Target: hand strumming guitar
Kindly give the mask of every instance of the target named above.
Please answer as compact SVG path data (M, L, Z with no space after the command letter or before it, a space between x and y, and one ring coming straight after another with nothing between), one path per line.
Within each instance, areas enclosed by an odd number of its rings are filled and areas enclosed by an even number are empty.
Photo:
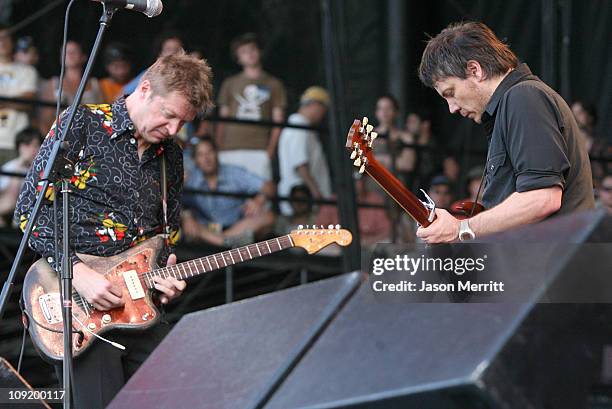
M90 268L87 264L80 262L73 265L73 287L85 300L94 306L97 310L106 311L124 305L124 300L122 300L122 290L119 286L114 285L101 274Z
M73 267L74 278L73 279L73 285L77 292L98 310L104 311L123 306L125 302L122 298L122 291L121 287L114 285L101 274L97 272L84 263L76 263ZM162 293L160 300L163 304L167 304L171 300L179 296L186 287L186 282L172 277L167 278L155 277L155 288ZM172 253L168 259L167 266L176 264L176 256Z

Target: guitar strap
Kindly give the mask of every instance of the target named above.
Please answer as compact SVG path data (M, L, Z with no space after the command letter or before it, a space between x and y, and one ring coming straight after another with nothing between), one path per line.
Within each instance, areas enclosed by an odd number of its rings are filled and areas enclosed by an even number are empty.
M487 168L485 164L485 166L482 175L475 201L477 203L479 203L482 190L487 172ZM468 217L470 218L474 216L474 211L475 213L476 206L472 206L472 208Z
M166 246L169 246L170 232L170 228L168 224L167 205L167 199L168 195L167 190L167 163L165 149L161 156L161 193L162 215L162 234Z

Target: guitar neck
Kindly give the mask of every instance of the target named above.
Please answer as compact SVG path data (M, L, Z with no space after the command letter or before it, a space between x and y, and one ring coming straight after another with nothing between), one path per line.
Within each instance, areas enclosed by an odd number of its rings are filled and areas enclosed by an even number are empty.
M428 219L429 211L418 198L411 192L392 174L376 160L372 160L366 168L366 172L402 207L412 218L422 226L426 227L431 223Z
M233 249L170 266L150 271L142 274L142 277L150 289L154 288L153 277L160 276L165 278L169 276L182 280L239 263L257 258L296 246L289 235L279 237L264 241Z

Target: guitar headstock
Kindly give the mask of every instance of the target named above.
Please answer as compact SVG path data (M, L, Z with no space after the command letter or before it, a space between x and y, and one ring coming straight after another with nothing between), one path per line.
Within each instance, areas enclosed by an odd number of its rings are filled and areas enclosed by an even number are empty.
M341 246L348 246L352 241L352 236L351 232L345 229L341 229L339 225L334 226L330 224L327 229L322 226L318 227L314 225L310 229L308 224L305 229L301 224L298 229L294 230L289 234L295 246L303 248L310 254L314 254L329 245L335 243Z
M377 133L373 131L373 126L369 122L367 117L364 117L362 121L355 119L347 135L346 148L351 151L350 158L353 162L354 166L359 168L359 172L360 174L364 172L368 164L374 160L372 152L374 142L378 135Z

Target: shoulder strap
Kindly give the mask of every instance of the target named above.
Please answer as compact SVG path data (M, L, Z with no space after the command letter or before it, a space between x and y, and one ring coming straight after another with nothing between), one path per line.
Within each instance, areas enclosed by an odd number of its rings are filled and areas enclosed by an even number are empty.
M170 234L168 222L167 197L168 197L167 188L167 165L165 149L161 156L161 187L162 221L162 235L164 239L166 245L169 245L169 240Z

